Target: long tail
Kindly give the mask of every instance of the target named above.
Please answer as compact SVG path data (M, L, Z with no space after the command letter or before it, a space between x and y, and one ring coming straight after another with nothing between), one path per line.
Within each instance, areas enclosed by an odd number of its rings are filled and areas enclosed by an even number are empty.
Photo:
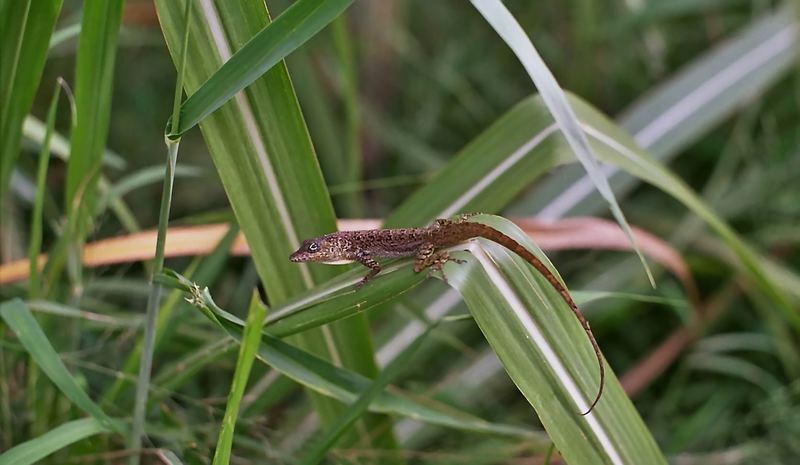
M540 272L569 306L585 331L597 358L599 369L599 388L594 400L586 411L581 414L586 415L591 412L598 402L603 393L605 374L605 367L600 349L588 322L574 301L566 288L546 266L543 262L526 248L510 237L495 229L479 223L465 222L461 225L475 225L469 227L472 237L479 236L497 243L512 251L524 259Z

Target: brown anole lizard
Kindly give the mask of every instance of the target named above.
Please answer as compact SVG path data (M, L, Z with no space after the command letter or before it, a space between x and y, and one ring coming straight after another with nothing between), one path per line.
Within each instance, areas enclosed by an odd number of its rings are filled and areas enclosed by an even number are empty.
M604 364L600 350L589 324L565 287L544 264L540 259L512 238L489 226L480 223L467 221L469 213L456 220L438 219L429 227L419 228L380 229L336 232L303 241L302 245L290 257L291 262L319 262L329 264L340 264L358 262L371 269L358 284L358 289L380 272L381 267L376 258L416 257L414 271L419 272L427 268L440 272L447 261L463 262L449 256L448 248L473 238L481 237L500 244L523 258L542 274L570 307L585 331L592 346L599 364L600 381L597 395L584 415L592 411L602 395L605 375Z

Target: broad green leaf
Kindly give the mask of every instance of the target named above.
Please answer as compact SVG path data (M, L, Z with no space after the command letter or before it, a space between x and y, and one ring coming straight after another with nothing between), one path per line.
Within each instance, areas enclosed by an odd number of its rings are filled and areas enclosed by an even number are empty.
M607 370L604 393L592 412L582 417L579 413L587 410L597 389L597 363L583 329L563 299L544 277L512 252L491 242L481 240L468 244L471 255L459 253L458 257L467 259L467 264L447 264L445 271L452 286L460 292L477 323L513 381L535 410L557 449L569 464L657 464L666 462L650 433L611 371ZM495 217L480 216L475 219L502 231L548 262L541 252L530 244L525 233L508 221Z
M763 93L775 82L792 69L796 59L798 28L795 15L786 7L760 17L740 32L701 55L682 70L638 101L620 117L620 125L632 133L635 140L659 160L669 160L755 96ZM405 225L420 211L425 218L415 220L417 224L458 211L497 211L508 203L537 177L555 164L553 160L567 155L562 146L538 132L549 123L521 113L536 102L535 98L511 109L463 149L433 181L409 198L389 221L393 225ZM538 211L537 215L544 218L557 218L568 214L594 214L606 208L580 166L568 166L562 168L517 200L506 210L509 214L528 215ZM400 329L378 352L380 360L388 360L422 332L420 322L412 321ZM760 260L772 280L789 292L800 288L790 274L762 256ZM618 196L641 180L614 166L605 166L604 173L613 173L610 182ZM456 378L480 365L489 380L502 369L491 354L484 352L475 362L453 374ZM452 310L458 302L449 292L418 303L429 306L427 313L443 314ZM451 210L445 206L459 198L460 192L468 193L470 198L456 202ZM502 157L507 157L509 168L503 169ZM531 121L531 130L524 126L525 119ZM659 127L658 137L654 137L654 127ZM737 258L731 255L729 261L736 264ZM507 191L499 187L511 186Z
M385 266L382 277L356 292L355 285L364 275L364 270L356 269L307 292L272 310L265 323L265 329L269 334L282 337L356 315L393 300L418 285L425 277L425 273L414 273L406 261L393 266Z
M538 97L532 97L519 104L480 136L437 174L431 183L420 189L387 220L387 224L392 225L424 223L437 216L441 217L465 211L495 211L521 191L525 184L541 173L567 160L568 150L562 135L556 132ZM763 269L762 259L681 180L639 148L630 136L599 112L577 97L571 96L570 102L599 159L659 188L679 201L700 217L725 241L726 245L737 257L745 272L776 305L788 320L800 328L800 316L791 310L785 294L773 284ZM505 193L494 195L505 187Z
M0 315L14 332L20 342L35 361L39 367L72 403L92 416L101 425L106 429L118 432L123 432L120 424L106 415L106 414L98 405L93 402L69 372L25 304L20 299L17 299L0 304Z
M0 205L5 205L4 201L13 167L17 159L20 146L22 124L31 107L43 70L47 54L48 44L61 8L62 0L21 0L5 4L0 19Z
M726 245L736 256L743 271L773 303L795 330L800 331L800 316L794 309L785 293L777 287L767 274L759 254L740 238L735 231L716 214L679 178L637 146L634 140L624 131L587 104L576 99L574 105L584 128L600 158L657 187L683 204L700 218L724 241Z
M764 93L779 79L794 68L799 43L797 39L800 27L795 16L788 5L772 13L764 14L741 31L696 58L681 70L630 106L618 118L619 125L630 133L636 142L664 163L680 154L682 150L743 107L755 97ZM606 206L594 194L591 183L579 167L568 167L546 180L510 208L509 213L524 214L537 211L537 216L547 219L559 218L567 214L595 214ZM621 194L630 190L640 180L614 167L605 167L604 171L616 193Z
M331 203L284 62L279 62L268 71L200 122L200 127L238 222L250 246L254 263L273 307L339 273L335 268L289 263L288 256L306 238L334 230L336 226ZM200 2L192 4L193 11L184 89L191 95L243 46L268 25L269 19L263 0L248 0L240 2ZM373 376L376 371L371 343L365 319L358 315L350 319L299 334L295 339L305 348L361 373ZM183 2L156 0L156 6L167 45L174 54L181 42ZM311 396L324 425L336 421L343 410L341 404L319 396ZM389 433L366 441L377 447L395 447ZM386 425L371 424L375 419L367 418L368 430L389 431ZM327 1L322 10L330 8ZM182 114L181 125L187 121Z
M172 137L178 137L199 123L207 116L233 97L237 93L260 77L338 16L351 4L353 0L298 0L277 18L256 34L233 55L201 86L182 105L179 128L168 135Z
M475 7L512 50L525 68L571 149L584 168L595 187L608 204L614 217L629 239L645 270L652 286L655 286L654 279L627 221L616 200L615 196L593 154L586 135L581 129L578 119L565 94L556 81L525 32L513 16L506 8L501 0L470 0Z
M29 440L10 449L0 454L0 465L29 465L37 463L42 459L59 450L85 438L101 433L113 432L108 425L95 418L87 418L68 422L52 429L43 435Z

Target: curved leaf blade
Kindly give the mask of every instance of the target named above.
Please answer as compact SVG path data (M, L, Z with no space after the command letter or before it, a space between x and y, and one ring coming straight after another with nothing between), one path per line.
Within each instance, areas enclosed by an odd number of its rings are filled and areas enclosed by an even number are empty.
M665 162L679 155L683 149L770 88L778 80L793 69L800 43L797 39L800 32L800 24L788 5L771 13L762 15L750 25L700 56L645 96L635 102L618 117L618 124L629 132L640 146L646 149L656 158ZM538 211L538 216L545 219L555 219L570 214L596 214L603 204L593 193L592 184L584 172L577 167L568 167L547 180L510 208L519 212ZM637 179L614 167L605 167L604 172L618 195L628 191L637 183Z
M263 331L256 357L276 370L297 382L321 394L346 403L352 403L369 388L371 382L369 378L350 370L338 367L308 352L293 346ZM533 438L540 442L547 442L540 434L523 427L488 422L476 417L430 399L423 402L413 399L398 389L393 388L378 395L370 404L369 412L399 415L442 426L483 433ZM206 290L198 297L203 304L200 308L204 315L238 343L241 343L244 322L231 314L216 306ZM187 282L178 275L177 279L183 286Z
M654 278L608 182L595 158L586 135L580 125L578 119L565 94L544 62L526 33L500 0L471 0L472 3L512 50L525 68L539 92L572 151L583 166L595 187L608 204L614 217L624 231L645 270L651 285L655 287Z
M666 464L665 459L645 425L611 371L607 370L604 394L592 412L582 417L579 412L587 410L597 386L597 364L583 329L557 291L523 260L503 247L487 241L470 242L469 249L473 256L464 255L468 262L464 265L448 264L445 269L449 281L462 295L474 318L515 384L534 408L558 450L569 464ZM527 240L527 236L509 221L496 217L481 216L474 218L504 232L531 250L547 264L547 258Z
M171 138L179 137L229 100L238 92L260 77L271 68L312 37L337 17L351 4L353 0L299 0L264 28L239 50L193 94L182 104L179 125L176 130L167 135Z

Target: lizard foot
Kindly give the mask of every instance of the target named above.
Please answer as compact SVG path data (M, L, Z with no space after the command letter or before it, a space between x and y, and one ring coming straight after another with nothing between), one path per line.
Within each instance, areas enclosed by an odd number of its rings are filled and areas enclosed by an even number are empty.
M468 219L474 216L486 214L482 212L470 212L468 213L464 213L458 216L455 220L455 222L459 224L462 223L467 222Z
M450 257L448 251L442 251L434 256L431 264L429 265L430 273L431 274L438 272L445 284L449 284L446 274L443 269L444 266L448 261L460 264L466 263L466 261L461 259Z

